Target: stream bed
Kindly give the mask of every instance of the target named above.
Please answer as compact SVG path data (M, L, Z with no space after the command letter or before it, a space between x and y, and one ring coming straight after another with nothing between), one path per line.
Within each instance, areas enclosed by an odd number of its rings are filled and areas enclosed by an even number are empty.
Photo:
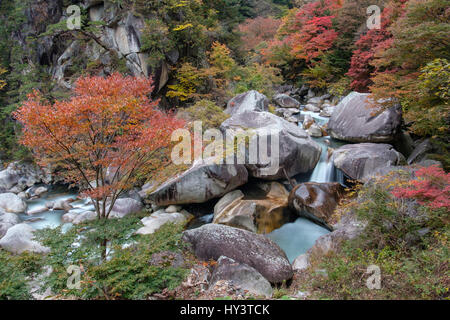
M77 199L78 194L73 190L69 190L63 186L50 186L48 192L38 199L32 199L27 201L28 207L28 212L37 212L31 215L25 214L19 214L21 220L36 229L50 228L54 228L63 224L61 217L66 213L62 210L47 209L47 203L61 200L74 199L71 203L73 207L72 211L77 211L81 212L90 210L93 211L93 205L86 200L81 199ZM285 251L288 258L291 262L297 257L310 249L319 237L328 233L328 230L304 218L299 218L293 222L285 224L280 228L266 235L269 238L279 245ZM322 150L321 156L319 161L312 173L300 175L295 178L298 183L307 182L338 182L342 183L342 178L339 172L334 167L328 156L328 147L336 148L344 144L328 137L312 138L321 146ZM195 228L207 223L211 223L213 218L213 214L202 212L201 216L195 219L187 228ZM328 118L319 116L318 113L306 112L301 113L311 115L316 122L322 126L328 122ZM71 224L65 224L64 227L70 227Z

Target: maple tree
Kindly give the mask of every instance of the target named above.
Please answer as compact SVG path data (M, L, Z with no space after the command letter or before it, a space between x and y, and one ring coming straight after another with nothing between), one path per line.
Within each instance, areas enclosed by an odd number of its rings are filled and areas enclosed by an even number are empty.
M52 103L47 102L36 89L13 115L24 126L20 142L31 150L40 164L60 168L59 173L66 181L80 186L83 196L92 198L99 219L107 219L117 199L151 168L153 160L160 161L170 152L171 138L172 131L184 126L184 121L176 118L157 109L158 101L151 101L147 96L153 88L151 79L123 76L117 73L107 77L80 77L75 84L74 94L68 101L56 101Z

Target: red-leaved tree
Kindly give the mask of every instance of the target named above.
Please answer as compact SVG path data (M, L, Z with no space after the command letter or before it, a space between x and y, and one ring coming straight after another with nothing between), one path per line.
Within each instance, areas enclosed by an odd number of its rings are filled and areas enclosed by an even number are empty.
M154 159L163 159L169 152L172 131L183 126L185 122L156 109L158 101L151 101L147 96L152 90L152 80L142 78L126 77L116 73L106 78L100 77L81 77L75 84L74 95L67 101L57 101L53 103L44 100L41 94L36 91L29 95L27 101L14 113L14 117L23 125L23 133L20 142L31 149L39 163L59 168L59 174L67 181L80 187L84 196L92 198L99 219L107 219L118 197L135 184L142 174L147 173Z
M391 193L396 197L401 198L416 199L418 203L434 209L445 208L446 210L450 210L450 173L446 173L443 169L437 166L432 166L428 167L423 167L416 171L415 176L416 174L417 179L410 182L409 186L395 188Z
M248 51L253 50L262 42L272 40L276 34L278 29L281 25L281 21L270 17L258 17L254 19L248 19L244 22L238 26L239 30L242 34L243 49Z

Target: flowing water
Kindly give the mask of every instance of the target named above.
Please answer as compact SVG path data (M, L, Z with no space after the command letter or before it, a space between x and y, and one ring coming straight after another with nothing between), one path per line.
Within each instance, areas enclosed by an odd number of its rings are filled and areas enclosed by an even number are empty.
M285 251L288 258L291 262L297 257L302 254L312 247L316 240L321 236L330 232L328 230L304 218L298 218L295 222L285 224L280 228L267 235L271 239L281 247ZM327 137L313 138L320 146L322 150L320 159L311 175L299 175L296 179L298 183L307 182L315 182L319 183L332 182L338 182L343 183L343 176L341 172L335 168L328 155L328 148L336 148L344 144L333 139L328 136ZM328 118L319 116L319 114L308 111L302 111L301 114L312 116L316 123L322 126L328 122Z
M94 210L93 205L86 200L81 200L77 199L77 192L69 190L63 186L51 186L48 193L37 199L27 200L28 212L37 212L31 215L25 214L19 215L21 220L36 229L41 229L49 227L54 228L62 224L61 218L64 213L64 210L48 210L46 204L60 200L75 199L72 203L73 211L84 212L82 211ZM299 218L295 221L284 225L280 228L266 235L279 245L286 253L291 262L299 255L305 253L308 249L312 247L317 238L329 232L328 230L304 218ZM343 184L343 177L341 172L335 169L332 163L328 158L328 147L335 148L343 144L328 137L322 137L320 138L312 138L321 146L322 150L320 160L313 171L309 176L301 175L300 178L296 177L298 183L311 181L320 183L337 181ZM211 223L213 218L213 214L204 214L207 212L201 212L202 216L194 220L189 226L189 228L195 228L207 223ZM328 122L328 118L319 116L318 113L308 112L302 112L303 115L310 114L319 125L324 125ZM62 227L70 227L69 223ZM209 208L207 211L211 212Z
M67 189L67 187L55 185L56 186L49 186L49 191L41 196L40 198L27 200L28 210L27 212L33 214L20 214L19 217L21 221L26 223L36 229L55 228L61 225L62 221L61 219L64 214L64 210L59 210L47 209L47 203L63 200L73 199L74 201L70 204L74 207L72 210L81 212L91 210L93 210L93 205L89 204L87 200L77 200L77 195L76 191Z

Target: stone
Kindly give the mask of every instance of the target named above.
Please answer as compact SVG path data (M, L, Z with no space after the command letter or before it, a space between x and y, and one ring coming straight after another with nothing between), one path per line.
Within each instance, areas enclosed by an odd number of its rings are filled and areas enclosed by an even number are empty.
M53 206L53 210L63 210L67 212L74 208L70 205L69 201L65 200L58 200L54 202Z
M197 161L186 171L170 179L158 187L146 197L147 199L154 204L162 206L177 204L203 203L214 198L220 197L246 183L248 179L248 175L247 170L244 165L226 164L216 164L206 160L203 162Z
M393 140L400 126L402 117L401 105L396 105L384 110L380 102L375 104L368 98L369 94L353 92L348 95L336 106L328 124L328 129L331 137L341 140L351 142L389 142Z
M247 230L252 232L266 234L280 227L289 220L288 205L288 196L289 194L283 185L277 182L273 182L265 184L259 183L252 189L260 189L257 196L247 195L244 200L244 195L241 190L236 190L224 196L214 207L214 217L213 222Z
M179 213L178 212L172 213L168 213L161 210L154 213L148 217L143 218L141 221L144 226L137 230L136 234L146 235L148 234L152 234L158 230L162 226L167 223L181 224L185 223L190 220L193 216L189 214Z
M345 145L333 151L332 160L335 166L352 179L364 181L372 175L375 171L381 167L397 166L405 162L404 157L389 144L364 143L352 144Z
M340 200L344 194L344 188L338 183L333 182L329 183L322 183L308 182L297 185L292 191L289 196L289 207L291 208L301 216L312 220L321 224L330 224L330 220Z
M131 198L121 198L117 199L110 213L109 218L122 218L131 214L137 213L141 211L143 209L143 205L141 201Z
M300 271L305 270L308 268L309 262L309 258L308 254L302 254L299 256L293 261L292 266L294 271Z
M217 260L222 256L226 256L238 262L246 264L255 269L271 283L279 283L283 281L292 278L293 274L292 268L284 252L280 247L265 236L257 234L244 230L217 224L207 224L198 228L184 231L183 234L183 240L191 244L195 255L200 259L207 261L211 259Z
M407 160L407 164L410 165L414 163L419 162L425 158L427 153L431 151L433 148L432 143L431 145L430 139L425 139L425 140L416 146L411 154L408 158Z
M266 96L254 90L244 93L239 95L235 97L228 102L227 107L224 112L231 115L235 115L247 111L268 111L269 101Z
M27 205L25 201L15 194L13 193L3 193L1 194L0 195L0 209L6 212L13 213L23 213L27 211Z
M8 167L0 172L0 187L10 191L14 187L17 194L24 190L28 187L31 187L36 184L42 182L47 183L51 182L52 178L51 175L45 172L35 165L31 163L27 162L13 162L8 165Z
M286 94L278 94L274 96L273 99L276 104L282 108L294 108L298 109L300 106L300 102Z
M6 233L8 229L15 225L20 223L20 219L17 215L13 213L5 212L0 211L0 238L2 238Z
M26 251L33 253L50 253L50 248L43 246L38 242L34 240L34 234L33 236L34 229L30 226L24 223L20 223L15 225L7 230L6 234L0 240L0 247L12 253L16 254L20 254Z
M306 130L309 135L313 137L322 137L323 133L322 134L322 129L318 124L314 123Z
M302 124L303 129L306 130L310 128L315 122L311 115L309 114L305 114L304 117Z
M182 209L181 206L170 205L170 206L165 209L165 212L168 213L173 213L178 212Z
M321 109L317 106L313 104L307 104L304 106L304 110L314 112L320 112Z
M325 117L331 117L334 111L335 111L335 107L333 106L327 106L323 105L322 107L323 107L319 114L320 116Z
M307 102L307 104L310 104L315 105L315 106L320 108L320 107L323 103L323 98L321 97L312 97L314 98L310 98Z
M233 116L223 122L220 127L221 131L227 133L227 137L236 137L243 142L246 135L249 140L250 150L253 146L256 154L252 153L253 159L249 156L249 152L245 148L245 164L250 176L266 180L276 180L284 178L286 175L291 177L297 174L311 171L316 165L320 157L321 149L319 145L311 139L307 133L300 127L268 112L244 112ZM267 142L266 153L260 149L260 145L265 139ZM265 161L261 157L257 157L260 152L263 156L272 155ZM278 149L278 158L275 154L276 150L272 151L272 144ZM238 149L245 145L241 142Z
M240 263L232 259L222 255L218 260L210 280L210 287L214 286L218 281L223 280L232 281L233 284L248 294L258 297L259 296L263 296L267 298L271 298L273 291L271 285L257 270L243 263Z
M63 215L61 220L65 223L71 223L75 225L81 224L86 222L95 220L97 219L97 215L95 212L91 211L78 212L74 211L69 211L69 212Z

